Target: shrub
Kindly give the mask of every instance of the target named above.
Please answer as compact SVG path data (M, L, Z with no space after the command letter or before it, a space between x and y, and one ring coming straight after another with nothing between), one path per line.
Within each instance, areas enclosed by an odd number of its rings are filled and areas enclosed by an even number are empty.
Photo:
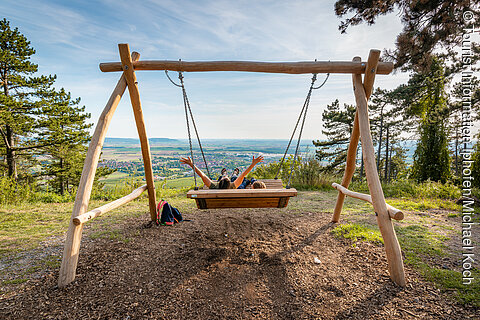
M323 168L317 160L313 158L300 163L296 169L292 181L292 186L300 190L327 190L332 189L332 183L335 182L336 178L334 175L326 173Z
M450 183L443 184L439 182L428 181L421 183L416 182L412 180L399 180L388 183L382 183L383 191L386 197L399 197L422 198L442 199L451 200L458 199L461 195L461 190L456 186ZM358 192L369 193L369 190L366 181L355 181L350 185L350 189Z
M16 182L13 178L7 177L0 177L0 204L14 204L26 202L30 201L35 192L34 186L28 183L20 183Z

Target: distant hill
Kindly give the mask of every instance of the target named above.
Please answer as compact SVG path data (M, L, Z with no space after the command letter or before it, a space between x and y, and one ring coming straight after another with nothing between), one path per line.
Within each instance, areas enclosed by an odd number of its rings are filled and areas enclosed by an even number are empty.
M133 138L120 138L106 137L105 140L105 145L124 145L122 146L129 145L139 145L140 143L139 139ZM164 138L149 138L149 143L152 145L158 144L173 143L177 143L180 141L176 139Z

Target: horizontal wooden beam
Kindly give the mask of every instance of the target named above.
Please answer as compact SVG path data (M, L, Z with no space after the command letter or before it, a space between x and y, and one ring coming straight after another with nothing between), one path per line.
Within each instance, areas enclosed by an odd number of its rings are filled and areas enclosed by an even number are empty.
M348 196L362 200L366 201L372 204L372 199L370 195L356 192L350 190L336 183L333 183L332 186L340 192ZM386 204L388 213L391 219L399 220L403 220L404 218L404 213L400 210L388 204Z
M121 198L85 213L74 218L73 219L73 223L76 225L80 225L86 222L103 214L119 207L122 205L127 203L137 198L147 189L147 185L144 185L134 190L132 193L131 193Z
M145 60L133 62L134 70L163 70L193 72L222 71L237 71L250 72L273 73L300 74L323 73L334 73L361 74L365 73L366 66L366 62L340 61L278 62L229 61L199 61L193 62L165 60ZM106 63L100 63L99 67L102 72L110 72L123 71L121 62L108 62ZM393 62L379 62L376 72L378 74L388 74L393 71Z

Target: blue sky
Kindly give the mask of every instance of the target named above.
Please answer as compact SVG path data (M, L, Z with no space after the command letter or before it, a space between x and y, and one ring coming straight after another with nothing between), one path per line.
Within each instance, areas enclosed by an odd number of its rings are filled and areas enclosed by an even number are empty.
M334 1L200 1L140 0L136 2L121 0L76 1L2 0L0 4L1 18L5 17L27 37L37 52L32 59L39 67L40 74L57 74L56 88L63 87L75 97L81 97L81 102L92 115L91 121L96 122L121 73L102 73L98 67L99 62L119 61L117 43L129 43L131 50L140 52L142 59L293 61L332 60L351 60L355 55L366 59L370 48L393 48L396 37L402 28L399 18L395 13L381 17L374 26L361 25L353 28L345 35L337 31L340 20L334 14ZM311 75L291 75L220 72L186 73L185 80L192 108L201 137L208 138L289 138L309 87ZM186 127L180 89L169 83L162 71L138 71L137 75L145 118L149 137L187 138ZM323 88L314 92L303 138L312 139L321 138L321 115L326 106L337 98L343 103L354 103L350 74L333 74ZM137 137L127 91L117 110L107 136L112 137ZM407 81L408 75L399 73L392 75L378 75L375 86L390 89Z

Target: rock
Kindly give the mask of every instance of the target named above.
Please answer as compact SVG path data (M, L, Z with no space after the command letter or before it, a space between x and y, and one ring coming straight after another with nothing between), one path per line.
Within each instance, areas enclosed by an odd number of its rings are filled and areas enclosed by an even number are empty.
M322 263L320 259L317 257L314 258L314 263L317 264L321 264Z

